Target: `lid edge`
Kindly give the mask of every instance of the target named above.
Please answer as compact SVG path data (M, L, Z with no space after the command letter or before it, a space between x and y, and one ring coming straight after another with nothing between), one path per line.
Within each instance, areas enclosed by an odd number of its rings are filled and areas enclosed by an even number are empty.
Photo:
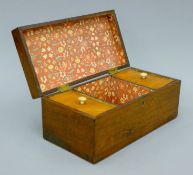
M34 99L38 98L42 96L42 92L40 90L39 84L35 75L34 68L33 68L31 60L28 59L30 58L29 56L25 46L25 41L24 43L21 34L20 28L15 28L17 29L12 30L12 34L15 45L19 56L20 60L28 85L32 98Z

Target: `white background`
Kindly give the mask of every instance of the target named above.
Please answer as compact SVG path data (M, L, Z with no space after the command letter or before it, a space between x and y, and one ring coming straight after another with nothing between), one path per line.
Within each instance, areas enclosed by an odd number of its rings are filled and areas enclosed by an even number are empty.
M183 175L193 175L193 0L87 0L35 0L31 1L25 0L0 0L0 175L57 175L61 174L72 175L115 175L119 174L124 175L128 174L135 175ZM177 119L167 124L148 135L130 145L101 162L95 165L91 164L56 146L42 139L41 112L41 106L40 99L32 100L28 88L19 60L11 34L11 30L19 26L42 22L76 16L107 10L115 9L131 65L139 68L177 78L182 80L179 114Z

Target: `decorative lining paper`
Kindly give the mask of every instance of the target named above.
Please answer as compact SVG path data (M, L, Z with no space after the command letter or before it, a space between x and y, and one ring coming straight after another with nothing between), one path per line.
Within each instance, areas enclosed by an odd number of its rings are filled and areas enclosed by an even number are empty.
M54 24L32 29L28 29L24 31L24 35L34 68L42 92L44 92L60 86L88 76L126 64L126 60L119 36L117 26L114 17L111 15L104 15L106 16L95 17L73 21L69 21L62 23L58 24Z
M118 105L121 105L129 102L152 91L151 89L141 86L128 82L124 80L118 79L110 76L86 84L79 86L76 90L85 94L96 98L104 101Z

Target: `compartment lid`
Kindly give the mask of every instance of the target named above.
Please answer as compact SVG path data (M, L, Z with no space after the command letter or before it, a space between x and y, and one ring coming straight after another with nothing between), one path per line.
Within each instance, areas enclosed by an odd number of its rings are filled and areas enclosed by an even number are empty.
M31 93L33 99L54 92L58 91L58 88L65 85L71 85L105 74L110 70L116 68L118 69L130 66L126 53L114 10L73 18L60 20L44 23L21 27L18 28L12 31L13 36L20 58Z

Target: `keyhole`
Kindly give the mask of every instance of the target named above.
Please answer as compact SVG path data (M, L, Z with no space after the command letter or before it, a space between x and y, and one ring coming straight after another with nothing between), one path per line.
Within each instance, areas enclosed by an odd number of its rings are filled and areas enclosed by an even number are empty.
M142 106L143 108L145 104L145 103L143 100L141 104Z

